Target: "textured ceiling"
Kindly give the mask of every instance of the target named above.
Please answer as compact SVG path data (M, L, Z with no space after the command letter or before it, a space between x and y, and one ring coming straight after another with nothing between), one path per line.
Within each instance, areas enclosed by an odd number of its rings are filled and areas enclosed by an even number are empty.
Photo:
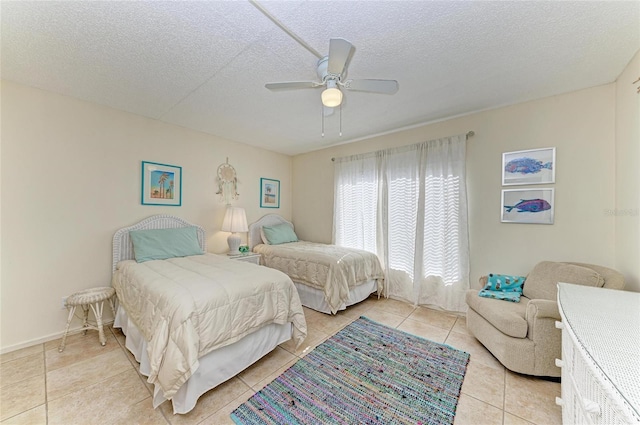
M339 134L340 113L325 117L325 137L321 136L320 88L272 92L264 88L266 82L315 80L316 57L297 43L247 1L179 2L146 1L132 2L61 2L1 1L1 78L97 103L278 152L293 155L429 121L613 82L640 47L640 2L420 1L260 1L261 5L316 50L326 55L330 37L343 37L357 46L349 68L349 78L397 79L400 89L394 96L347 91L342 110L342 138Z

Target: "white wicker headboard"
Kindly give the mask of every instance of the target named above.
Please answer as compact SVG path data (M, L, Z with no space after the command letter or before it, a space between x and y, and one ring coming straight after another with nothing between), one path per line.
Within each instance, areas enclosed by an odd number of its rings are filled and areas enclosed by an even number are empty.
M292 228L294 227L292 223L286 220L280 216L276 214L267 214L255 222L249 225L249 229L248 238L249 249L252 250L254 246L262 243L261 232L261 228L264 226L271 226L285 223L289 224Z
M205 253L206 251L206 243L205 232L203 228L188 222L178 217L167 215L155 215L141 221L131 226L120 229L114 234L113 243L112 272L116 270L116 266L119 261L134 259L133 245L129 236L129 232L133 230L164 229L171 228L191 227L195 227L200 246Z

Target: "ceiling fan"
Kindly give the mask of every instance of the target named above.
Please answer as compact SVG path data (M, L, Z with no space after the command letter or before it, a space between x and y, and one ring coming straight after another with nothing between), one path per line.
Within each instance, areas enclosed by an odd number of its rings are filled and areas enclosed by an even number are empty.
M357 91L387 94L395 94L399 87L397 80L373 79L347 79L347 69L350 61L355 51L355 47L347 40L340 38L330 38L329 55L320 58L317 64L317 74L320 81L277 82L264 84L267 89L276 91L290 89L315 88L324 88L321 95L322 102L324 106L331 108L341 105L343 98L342 90Z

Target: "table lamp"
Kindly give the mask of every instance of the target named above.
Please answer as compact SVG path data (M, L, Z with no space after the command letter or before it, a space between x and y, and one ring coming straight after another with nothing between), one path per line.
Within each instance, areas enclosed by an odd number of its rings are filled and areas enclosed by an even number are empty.
M225 215L221 230L227 232L231 232L227 239L229 250L228 255L240 255L239 247L241 243L241 237L235 233L240 232L247 232L248 230L246 215L244 209L240 207L236 207L228 206Z

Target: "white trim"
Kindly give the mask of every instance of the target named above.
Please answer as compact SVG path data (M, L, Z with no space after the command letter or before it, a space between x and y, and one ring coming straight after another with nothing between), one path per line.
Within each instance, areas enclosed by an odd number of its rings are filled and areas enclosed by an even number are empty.
M43 337L30 340L17 344L0 349L0 354L5 354L22 349L27 348L59 339L61 339L64 334L64 330ZM85 329L81 326L69 330L68 336L79 333ZM115 320L109 320L107 321L103 321L103 325L105 328L111 326Z

